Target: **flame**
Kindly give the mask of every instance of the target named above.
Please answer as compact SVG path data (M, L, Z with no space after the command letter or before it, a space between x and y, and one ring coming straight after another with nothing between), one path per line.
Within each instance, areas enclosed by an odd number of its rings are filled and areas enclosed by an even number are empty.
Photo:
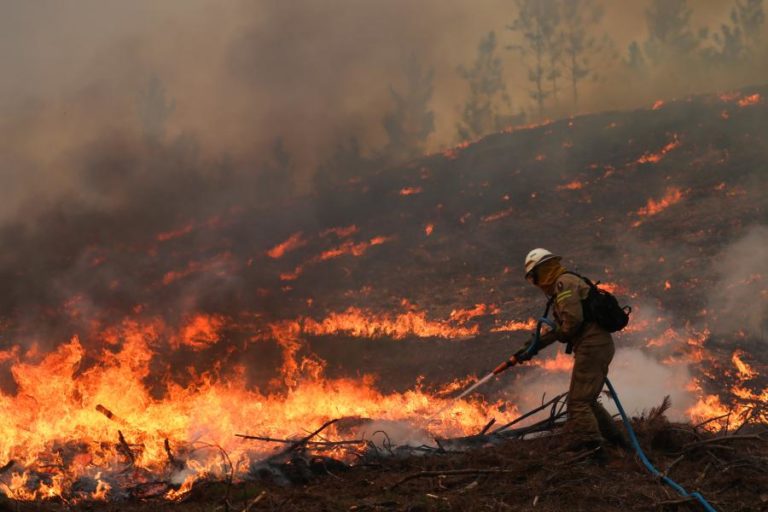
M524 330L527 331L531 331L536 328L537 321L532 317L525 321L510 321L502 324L495 327L491 328L491 332L511 332Z
M489 305L485 304L476 304L473 308L465 309L453 309L450 314L450 319L457 322L463 323L468 321L475 317L487 315L494 315L499 313L499 308L493 304Z
M310 259L304 263L297 266L291 271L284 272L280 273L280 279L284 281L289 281L297 279L304 271L308 267L324 261L335 259L345 255L349 255L357 257L361 256L367 252L371 247L383 244L392 241L395 237L381 236L376 236L367 241L357 242L347 240L340 245L324 251Z
M749 96L744 97L738 100L738 106L742 108L759 104L761 102L761 98L760 94L756 93Z
M325 261L331 259L337 258L343 255L361 256L372 246L380 245L392 240L392 237L378 236L366 241L355 243L350 241L346 242L339 246L321 253L319 257L319 261Z
M358 232L358 228L355 224L343 227L335 227L324 230L320 234L321 237L326 237L331 234L333 234L339 238L345 238L354 234Z
M723 102L732 102L740 97L741 97L741 93L737 91L734 91L730 92L725 92L718 95L719 99Z
M182 344L197 350L206 348L219 341L220 332L225 323L224 317L220 315L196 314L184 325L177 343L172 341L171 346L175 348Z
M293 234L283 242L273 247L265 253L271 258L276 259L282 258L287 253L306 245L307 243L302 237L301 231Z
M190 261L182 270L174 270L166 272L162 279L163 285L169 285L176 281L183 279L191 275L201 273L205 273L213 275L224 276L231 273L234 268L234 263L231 253L221 253L205 261Z
M699 398L694 405L687 409L686 413L694 423L700 423L710 419L728 415L731 409L722 404L719 397L716 395L709 394ZM713 422L708 425L710 430L719 430L725 427L725 419Z
M509 208L481 217L482 222L487 223L494 222L500 220L509 216L514 212L514 208Z
M431 236L431 235L433 232L434 228L434 224L430 223L429 223L425 225L424 231L426 236Z
M751 366L743 361L744 351L742 350L737 350L733 352L731 360L734 365L737 369L740 380L750 380L756 377L758 374Z
M463 141L458 144L452 148L450 148L442 152L442 155L447 159L452 160L458 158L460 152L465 149L469 147L472 141Z
M282 394L267 394L248 385L244 367L223 378L215 373L192 373L193 382L183 386L168 379L161 379L162 393L150 392L146 382L155 350L161 346L167 329L159 320L147 322L128 320L102 333L107 348L87 349L76 336L43 357L33 350L10 368L19 391L15 395L0 394L0 413L4 419L0 429L0 460L15 461L12 469L0 484L0 492L19 500L63 499L73 503L83 499L104 500L120 497L121 482L133 485L155 481L159 475L173 474L180 486L164 494L169 501L182 497L201 478L224 478L230 469L221 452L233 462L236 478L245 477L251 462L271 455L274 445L238 439L235 433L252 433L281 438L303 435L304 429L338 417L363 417L403 421L441 437L475 434L491 416L509 421L518 415L514 405L501 410L501 404L446 400L417 387L401 393L383 393L375 388L375 379L369 375L354 379L323 379L322 364L309 360L297 361L292 387ZM424 313L409 311L393 317L353 308L318 321L305 318L298 322L271 325L286 346L302 335L346 332L365 337L388 335L399 339L410 335L450 337L477 333L475 329L428 319ZM182 327L179 342L206 345L217 338L225 318L197 314ZM323 433L330 440L341 439L333 426ZM170 454L183 461L183 468L174 468ZM456 388L460 383L449 383L444 389ZM89 489L80 482L93 482Z
M654 216L682 200L684 195L682 190L676 187L668 187L665 192L663 197L657 201L653 198L649 199L645 207L640 208L636 213L639 217L649 217ZM636 227L642 223L642 220L638 220L633 223L633 227Z
M194 223L190 223L179 229L166 232L162 232L156 235L156 240L159 242L165 242L177 238L181 237L193 231L194 227Z
M418 194L422 192L422 188L420 187L404 187L398 192L402 196L406 196Z
M585 184L577 180L575 180L566 184L558 186L557 189L558 191L565 190L579 190L585 187Z
M675 149L679 147L681 143L678 138L677 134L673 134L673 140L668 143L658 151L654 153L647 152L642 155L636 162L640 164L651 163L655 164L661 161L666 154Z
M531 359L531 363L549 372L569 372L572 370L574 362L574 358L562 352L558 352L554 358L542 359Z
M325 335L341 333L357 337L376 338L387 336L396 339L403 339L410 336L419 337L464 338L475 335L479 332L478 325L468 327L457 325L470 320L472 313L459 314L451 317L449 322L428 320L425 312L415 311L407 311L393 317L375 313L355 307L351 307L340 313L331 313L325 318L319 321L308 318L301 319L303 333L314 335Z
M661 109L664 105L665 104L663 100L656 100L652 106L652 110L657 110Z

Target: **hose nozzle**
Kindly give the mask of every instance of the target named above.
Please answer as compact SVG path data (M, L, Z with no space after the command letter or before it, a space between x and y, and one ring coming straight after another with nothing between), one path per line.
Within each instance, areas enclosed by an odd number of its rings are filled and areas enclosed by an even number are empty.
M518 363L517 357L513 355L507 360L497 366L493 371L493 375L497 375Z

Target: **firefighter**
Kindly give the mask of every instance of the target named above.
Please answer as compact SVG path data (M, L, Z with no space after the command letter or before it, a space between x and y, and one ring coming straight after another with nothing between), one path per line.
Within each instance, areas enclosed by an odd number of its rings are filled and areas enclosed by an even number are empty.
M568 448L573 450L602 448L603 439L615 444L625 446L625 441L609 414L597 399L604 385L615 350L611 334L593 322L585 322L582 304L589 292L589 287L581 277L567 272L561 264L561 258L544 249L538 248L531 251L525 259L525 276L528 281L542 290L551 301L556 328L542 335L533 355L543 348L557 341L565 343L573 350L575 357L567 401L567 415L566 430L573 435L574 441ZM533 337L519 353L523 353L533 341Z

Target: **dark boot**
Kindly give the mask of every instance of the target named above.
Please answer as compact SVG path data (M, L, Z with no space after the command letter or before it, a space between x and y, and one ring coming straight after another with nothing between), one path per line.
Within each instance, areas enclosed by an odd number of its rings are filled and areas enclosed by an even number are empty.
M625 449L630 449L630 445L625 436L611 416L599 401L594 403L592 409L598 424L599 429L602 436L609 444L615 447L619 447Z

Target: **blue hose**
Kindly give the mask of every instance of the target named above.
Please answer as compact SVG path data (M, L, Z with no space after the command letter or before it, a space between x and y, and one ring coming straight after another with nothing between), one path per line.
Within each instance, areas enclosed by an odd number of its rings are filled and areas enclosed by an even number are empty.
M707 512L717 512L715 508L698 492L688 493L684 488L674 481L660 472L649 460L643 451L639 443L633 428L622 406L615 390L610 381L606 378L605 382L617 407L632 444L637 454L650 473L659 478L684 497L691 497L697 500Z

